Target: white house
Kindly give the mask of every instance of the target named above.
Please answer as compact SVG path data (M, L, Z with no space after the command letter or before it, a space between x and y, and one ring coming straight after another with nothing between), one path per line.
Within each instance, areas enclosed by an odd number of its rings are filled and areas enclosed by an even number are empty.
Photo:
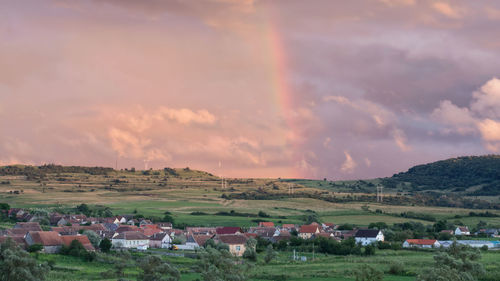
M455 235L470 235L470 232L467 226L460 226L455 229Z
M408 239L403 243L403 247L406 248L439 248L441 245L437 240L433 239Z
M361 229L356 232L355 237L356 244L357 243L361 243L363 246L371 244L375 242L382 241L384 241L384 236L382 232L382 231L374 229Z
M172 241L171 237L167 234L169 233L156 233L149 237L150 240L149 245L150 248L170 248Z
M150 242L149 238L142 233L137 231L126 231L121 233L120 233L112 238L112 244L114 247L121 248L132 248L141 249L148 248Z

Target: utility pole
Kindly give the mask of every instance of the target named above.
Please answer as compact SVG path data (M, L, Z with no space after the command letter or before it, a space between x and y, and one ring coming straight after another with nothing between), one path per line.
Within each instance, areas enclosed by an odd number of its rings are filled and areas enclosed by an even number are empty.
M377 202L382 203L383 199L383 186L379 185L377 187Z

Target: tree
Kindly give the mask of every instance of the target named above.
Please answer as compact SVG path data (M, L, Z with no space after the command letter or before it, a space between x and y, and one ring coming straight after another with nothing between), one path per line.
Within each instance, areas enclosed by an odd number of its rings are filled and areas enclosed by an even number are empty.
M169 222L173 224L174 224L175 221L173 217L170 213L166 213L163 218L164 223L165 222Z
M77 211L88 216L90 215L90 209L87 204L83 203L79 205L76 208Z
M364 249L364 255L369 256L374 255L375 253L375 246L371 244L367 245L366 245Z
M446 251L441 252L434 256L435 264L433 268L430 268L421 273L417 278L418 281L435 281L433 280L446 281L450 280L457 281L472 281L477 280L477 278L484 274L484 270L482 266L478 261L481 257L480 251L465 245L459 245L455 240Z
M245 250L243 254L243 258L247 259L251 261L256 262L257 260L257 255L256 250L257 240L251 238L249 239L248 239L245 245Z
M80 241L76 240L74 240L69 244L71 245L67 246L63 245L60 251L60 254L65 255L67 255L76 257L80 257L88 261L91 261L95 259L95 253L91 253L86 250Z
M249 268L249 264L243 265L237 263L238 259L225 249L220 250L210 247L208 247L200 252L200 261L198 265L198 270L201 274L203 281L240 281L247 280L247 273Z
M277 253L278 252L274 251L273 246L272 244L269 244L266 249L266 254L264 258L265 263L269 263L270 262L277 257Z
M33 244L28 247L27 251L31 253L36 253L40 252L43 248L43 245L39 244Z
M383 280L383 276L384 276L383 272L376 269L368 265L359 268L355 271L355 275L356 281L379 281Z
M12 239L7 239L4 243L0 244L0 280L11 281L32 281L45 280L45 275L49 272L49 267L45 264L40 264L25 251L18 247Z
M140 263L140 267L143 272L139 276L137 280L144 281L178 281L180 278L180 274L178 270L173 266L169 263L163 260L157 256L148 256Z
M107 238L105 238L100 242L99 247L102 252L107 253L109 252L112 246L112 242Z
M91 230L84 230L82 234L87 236L89 240L96 250L98 248L102 239L101 238L98 234Z

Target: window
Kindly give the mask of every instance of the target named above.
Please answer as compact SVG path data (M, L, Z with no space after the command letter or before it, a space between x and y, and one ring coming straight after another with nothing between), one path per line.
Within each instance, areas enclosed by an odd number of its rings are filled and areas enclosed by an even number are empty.
M240 251L241 250L241 246L236 246L236 251Z

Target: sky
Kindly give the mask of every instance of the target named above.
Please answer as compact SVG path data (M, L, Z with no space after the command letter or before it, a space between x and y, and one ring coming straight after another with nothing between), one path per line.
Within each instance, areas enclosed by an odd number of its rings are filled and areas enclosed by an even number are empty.
M416 165L459 156L500 153L500 1L438 0L202 0L26 0L20 1L0 0L0 165L46 163L143 169L147 168L188 167L227 177L245 177L359 179L390 176Z

